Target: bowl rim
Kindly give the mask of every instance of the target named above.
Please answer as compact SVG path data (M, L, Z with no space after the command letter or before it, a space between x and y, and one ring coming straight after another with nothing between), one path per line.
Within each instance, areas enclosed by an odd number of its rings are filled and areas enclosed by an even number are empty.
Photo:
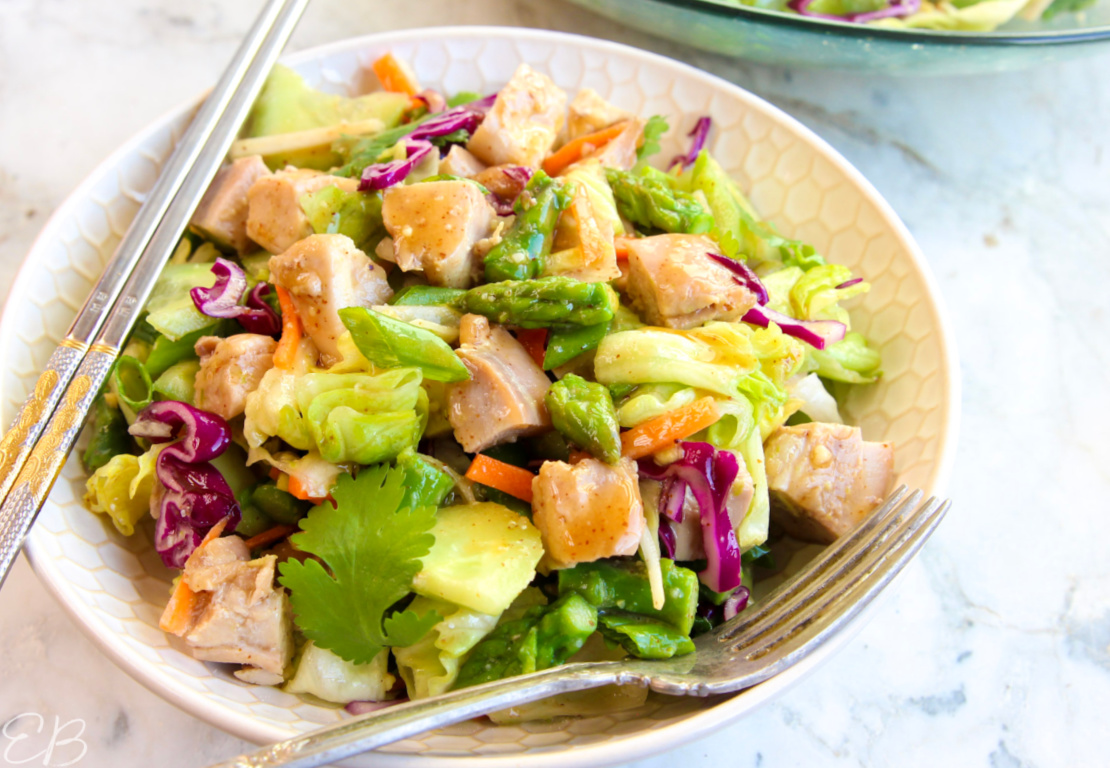
M741 5L729 6L715 0L643 0L671 7L699 12L722 19L746 21L762 25L794 27L801 31L836 34L863 39L875 39L912 44L944 44L985 47L1070 45L1087 44L1110 40L1110 24L1086 28L1022 32L1004 31L979 32L918 29L894 29L831 19L808 17L799 14ZM589 0L571 0L579 4L589 6Z
M291 67L333 55L436 37L485 40L494 37L544 44L566 44L669 67L747 105L768 112L813 145L876 205L921 277L937 317L938 342L947 372L947 396L941 404L943 428L939 434L933 485L925 492L943 495L954 467L961 412L961 380L959 360L946 305L924 255L901 219L868 180L838 152L806 126L766 100L726 80L669 57L601 39L564 32L500 26L456 26L386 31L340 40L287 54L280 60ZM257 744L289 738L292 732L276 723L263 723L226 707L221 700L181 687L156 664L135 657L117 635L99 622L97 609L67 592L67 581L44 546L39 545L33 528L23 551L41 582L77 623L80 629L120 668L164 700L223 731ZM893 589L888 589L823 646L786 672L670 725L599 743L574 746L575 760L583 765L612 765L670 751L735 720L788 690L846 645L864 627ZM127 140L96 167L55 210L29 250L8 296L20 296L32 279L33 255L47 242L60 238L62 225L71 212L122 159L134 153L136 147L198 107L203 94L175 106ZM416 768L433 759L445 768L494 767L561 768L566 765L565 749L521 754L469 757L373 752L374 764L387 768ZM9 326L15 313L15 303L7 301L0 322ZM7 359L9 340L0 336L0 360Z

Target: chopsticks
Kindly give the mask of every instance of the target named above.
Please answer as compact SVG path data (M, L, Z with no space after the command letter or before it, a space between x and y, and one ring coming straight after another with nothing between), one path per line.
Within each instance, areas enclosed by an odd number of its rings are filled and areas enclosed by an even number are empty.
M108 266L43 371L9 431L0 440L0 587L10 570L26 536L75 443L85 419L170 254L176 246L192 214L227 153L269 73L308 4L308 0L268 0L229 65L180 140Z

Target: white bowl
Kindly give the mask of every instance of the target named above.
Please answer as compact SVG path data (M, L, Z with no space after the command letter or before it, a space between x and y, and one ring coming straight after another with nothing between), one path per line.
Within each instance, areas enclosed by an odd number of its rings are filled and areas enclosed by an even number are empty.
M808 241L831 260L849 266L874 286L853 311L853 325L882 349L885 374L880 384L855 390L843 412L870 438L894 441L898 482L940 494L953 462L960 400L956 357L935 282L910 234L874 188L831 147L793 119L743 89L675 61L617 44L545 31L476 27L396 32L349 40L295 54L286 59L315 86L341 92L355 91L361 68L388 49L412 64L423 83L452 91L493 92L523 61L551 75L565 89L591 86L613 102L640 115L664 114L673 124L662 154L666 159L684 149L684 136L698 116L709 114L715 122L713 153L749 192L756 207L786 234ZM152 549L148 530L126 539L81 505L85 476L75 455L66 467L29 538L26 552L41 579L93 640L129 674L181 708L240 737L260 743L281 739L343 717L339 710L316 706L276 689L243 685L218 666L193 660L156 628L168 594L169 575ZM191 113L186 106L147 128L104 162L54 214L25 261L0 323L3 423L8 423L113 251ZM474 721L398 743L374 755L373 764L387 768L416 765L435 755L437 764L563 766L572 747L577 766L612 764L659 752L698 736L759 706L827 658L863 624L858 620L824 648L784 674L735 696L712 700L653 698L640 710L568 722L501 727Z

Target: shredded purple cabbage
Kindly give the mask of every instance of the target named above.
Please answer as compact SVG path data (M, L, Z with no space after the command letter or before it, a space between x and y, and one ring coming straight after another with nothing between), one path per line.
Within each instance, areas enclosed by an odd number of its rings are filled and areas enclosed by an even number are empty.
M860 283L863 281L863 277L857 277L844 282L838 285L833 289L838 290L845 289L847 288Z
M772 322L776 323L784 334L795 337L819 350L823 350L827 344L842 340L846 334L846 326L839 321L827 320L807 321L795 319L764 306L755 306L742 317L742 321L765 328Z
M241 267L224 258L217 258L211 269L217 278L212 288L195 287L189 293L198 311L207 316L217 318L235 318L248 332L266 335L278 335L281 330L280 318L262 298L270 291L268 284L259 282L251 292L245 306L239 303L246 289L247 279Z
M516 166L506 166L501 169L503 173L519 185L523 189L531 179L534 173L534 169L524 166L514 165Z
M731 619L746 608L750 597L750 592L747 587L740 586L733 594L726 599L723 605L723 617L726 622Z
M670 520L664 518L660 518L658 535L664 551L669 559L674 560L676 556L677 548L677 540Z
M359 191L377 191L385 189L401 182L408 176L418 163L430 154L435 148L431 143L425 140L405 140L405 144L407 159L369 165L363 170L359 186Z
M769 302L769 294L757 275L744 263L719 254L707 253L708 257L731 271L735 282L751 291L756 296L757 304L743 316L742 321L765 328L772 322L776 323L785 334L799 339L822 351L827 344L844 338L847 328L842 322L829 320L809 321L795 319L764 306ZM846 282L837 288L849 286L859 282L861 278Z
M808 9L815 0L791 0L787 5L800 15L811 18L815 18L853 23L866 23L886 18L904 17L919 12L921 5L921 0L891 0L888 7L874 11L852 14L843 16L813 12Z
M520 187L511 200L491 192L486 198L499 216L508 216L514 214L514 206L517 198L529 182L533 174L533 169L526 166L507 166L501 169L502 173Z
M698 504L705 552L707 559L707 568L698 575L701 581L716 592L728 592L741 584L741 555L727 505L733 483L739 473L739 464L735 455L728 451L718 450L708 443L698 442L682 442L683 458L665 467L660 467L650 460L641 460L639 464L640 474L645 477L662 481L674 477L684 482Z
M425 89L413 97L421 101L425 104L429 113L434 114L443 112L446 108L446 100L443 95L433 89Z
M233 493L221 473L208 462L222 454L230 443L230 428L223 418L178 401L157 401L141 411L130 429L131 434L154 443L174 442L159 453L155 469L158 482L159 513L155 534L155 547L167 567L181 568L212 527L222 520L227 519L226 530L233 531L240 521L241 511Z
M392 700L379 702L369 701L354 701L350 702L345 706L345 710L352 715L361 715L376 711L409 701L406 697Z
M769 295L766 289L754 271L743 262L710 252L706 254L713 260L733 273L733 281L755 294L758 305L765 305L769 300Z
M378 191L402 182L419 162L425 158L435 147L429 140L451 134L463 129L472 134L496 100L497 94L493 94L476 101L440 112L419 125L402 142L406 149L406 159L369 165L363 170L358 191ZM432 102L425 100L430 110Z
M676 476L670 476L664 480L660 491L659 506L660 512L669 519L677 523L681 523L683 519L687 487L686 483Z
M432 139L447 135L460 130L465 130L469 133L473 133L484 118L489 109L494 103L497 93L482 99L441 112L435 116L423 122L410 134L408 138L415 141Z
M691 132L687 135L693 139L689 152L686 154L679 155L672 159L670 166L673 167L676 165L686 166L691 165L696 161L698 155L704 147L712 124L711 118L707 116L700 117Z
M269 283L259 281L250 292L246 301L247 311L241 312L236 319L242 327L250 333L273 336L280 335L282 328L281 318L265 300L265 296L269 295L271 289Z

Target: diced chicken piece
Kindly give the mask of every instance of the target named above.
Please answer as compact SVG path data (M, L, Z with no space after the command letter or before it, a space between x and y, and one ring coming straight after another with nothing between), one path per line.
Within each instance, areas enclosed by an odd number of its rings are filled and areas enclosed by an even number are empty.
M226 249L232 249L242 255L254 248L247 233L248 203L248 192L257 180L271 173L259 155L240 158L219 170L196 209L190 222L190 229Z
M527 64L521 64L510 81L499 92L494 104L469 141L467 149L488 165L513 164L537 167L550 150L563 123L567 95L548 77L531 69Z
M273 338L259 334L243 333L224 338L206 336L198 340L195 347L201 366L195 378L195 398L197 407L216 414L229 420L243 413L245 408L247 395L257 389L264 374L272 367L276 342Z
M701 523L700 510L693 494L688 491L685 495L681 523L670 520L666 523L674 533L675 549L675 560L682 561L705 560L704 538ZM739 528L750 507L754 494L754 484L744 462L740 459L738 476L734 481L727 504L731 524L734 530ZM658 508L662 486L662 482L641 478L639 485L644 505Z
M550 386L550 380L521 344L505 328L490 324L486 317L468 314L463 317L460 326L460 346L457 352L471 374L470 380L449 385L447 392L448 409L447 415L456 439L467 453L476 453L497 444L514 441L519 437L534 434L550 427L550 418L543 400Z
M642 140L643 131L646 121L637 118L628 121L624 129L615 137L588 156L599 160L604 167L625 170L631 169L638 161L637 150Z
M337 340L346 330L338 314L339 309L351 307L369 307L387 302L392 296L384 270L354 245L350 238L336 234L309 235L280 255L272 256L269 262L272 281L289 292L305 330L317 347L325 364L329 365L341 358Z
M648 323L674 328L691 328L712 320L737 320L756 304L755 295L734 281L731 271L706 256L718 250L714 242L702 235L665 234L628 241L629 259L628 291L634 305Z
M187 561L183 576L192 607L179 605L181 592L177 591L163 614L161 625L184 639L195 658L207 661L242 664L280 678L293 653L291 612L285 589L274 584L276 556L269 555L253 560L242 539L236 535L210 540L195 551ZM185 623L174 623L178 613L188 610Z
M300 203L301 197L329 186L336 186L345 191L352 192L357 190L358 183L356 179L336 177L308 169L295 169L289 168L258 179L251 187L248 193L248 212L246 232L250 238L272 254L280 254L302 239L312 234L313 230Z
M519 172L520 166L510 165L500 165L487 168L475 176L474 180L480 183L501 199L510 202L514 201L527 184L528 180L523 174Z
M471 153L460 145L454 144L450 148L446 156L440 160L438 169L440 174L446 174L469 178L473 177L485 170L486 165Z
M893 451L891 443L864 442L859 428L845 425L812 422L807 424L781 428L771 435L765 446L766 469L773 506L773 518L790 534L798 538L828 544L851 529L885 498L893 478Z
M570 141L585 135L601 130L621 121L631 118L632 114L609 103L592 88L586 88L579 91L569 105L567 121L567 140Z
M635 463L626 457L614 467L589 457L574 464L556 461L545 461L533 483L533 521L540 531L547 556L556 567L562 568L607 557L633 555L637 551L645 523Z
M481 269L481 261L475 253L475 244L491 235L497 215L477 185L466 181L446 180L390 187L383 196L382 215L386 228L393 239L395 260L403 271L423 271L429 283L434 285L461 288L469 287Z

